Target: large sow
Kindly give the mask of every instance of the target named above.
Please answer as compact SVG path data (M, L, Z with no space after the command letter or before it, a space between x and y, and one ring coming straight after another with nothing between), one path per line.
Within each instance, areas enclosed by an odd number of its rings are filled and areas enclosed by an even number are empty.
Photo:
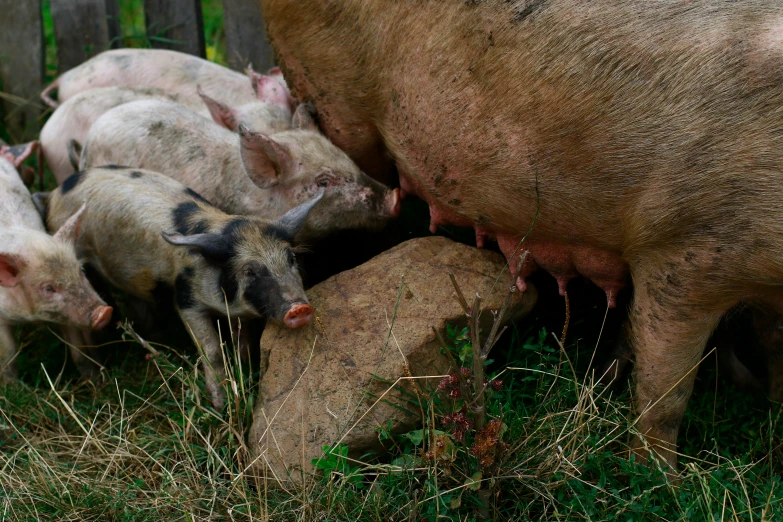
M313 101L326 134L372 176L387 176L396 162L403 192L416 194L430 204L431 226L448 223L475 227L479 238L494 237L513 265L529 250L519 283L537 266L557 277L562 291L574 276L586 276L606 291L610 307L617 292L631 281L635 289L631 313L639 429L650 444L674 467L677 434L705 343L725 311L743 301L783 311L783 4L775 0L662 2L550 0L485 0L429 2L262 0L264 15L287 80L299 102ZM519 242L532 224L532 232L522 246ZM646 455L638 439L637 452Z

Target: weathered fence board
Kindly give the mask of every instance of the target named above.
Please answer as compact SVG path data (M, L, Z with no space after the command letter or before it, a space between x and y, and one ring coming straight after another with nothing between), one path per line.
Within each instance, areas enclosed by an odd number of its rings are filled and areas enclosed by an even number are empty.
M31 136L40 125L37 120L40 105L38 96L43 87L45 59L41 4L36 0L0 0L0 68L0 89L4 94L3 106L6 119L5 123L13 140L20 141Z
M170 49L205 57L205 42L203 30L201 0L144 0L145 21L148 37L152 46L156 48Z
M109 48L111 38L108 21L107 4L106 0L51 0L51 11L53 22L58 61L58 73L61 74Z
M223 0L225 33L226 41L226 57L230 67L237 70L243 70L250 62L258 72L265 72L275 65L274 53L267 40L266 31L261 9L260 2L251 0Z
M121 16L119 2L119 0L105 0L106 4L107 23L110 40L110 48L114 49L122 47L122 36L120 16Z

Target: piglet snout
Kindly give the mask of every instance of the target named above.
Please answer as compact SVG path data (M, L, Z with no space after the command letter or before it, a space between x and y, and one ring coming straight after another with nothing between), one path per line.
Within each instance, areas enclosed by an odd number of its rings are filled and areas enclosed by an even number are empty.
M107 326L111 319L112 314L113 310L111 306L100 306L95 309L91 315L92 323L92 328L95 330L99 330Z
M300 303L292 306L285 315L284 320L285 325L290 328L298 328L307 325L311 321L313 309L309 304L304 304Z
M389 192L386 197L386 207L388 212L391 217L395 218L399 216L400 212L401 199L400 194L400 188L395 188Z

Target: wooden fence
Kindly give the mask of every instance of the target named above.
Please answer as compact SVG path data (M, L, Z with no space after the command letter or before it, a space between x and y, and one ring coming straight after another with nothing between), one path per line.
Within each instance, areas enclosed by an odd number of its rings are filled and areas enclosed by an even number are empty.
M43 108L38 98L45 81L45 45L41 0L0 0L0 93L3 123L14 142L32 138L40 127L39 116ZM49 0L53 24L59 75L102 51L122 46L119 0ZM201 0L143 0L147 39L152 47L177 50L205 58L205 41L203 27ZM226 39L226 57L230 67L241 71L251 62L256 70L264 71L274 65L274 54L267 41L259 0L223 0L223 14Z

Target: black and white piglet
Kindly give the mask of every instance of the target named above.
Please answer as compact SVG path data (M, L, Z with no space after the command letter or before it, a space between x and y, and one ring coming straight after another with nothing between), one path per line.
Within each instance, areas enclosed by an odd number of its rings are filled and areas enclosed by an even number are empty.
M215 326L215 317L229 314L232 319L262 317L280 321L290 328L297 328L310 323L313 311L304 292L290 241L303 226L310 211L321 198L321 194L289 211L276 221L229 215L215 208L193 191L171 178L155 172L138 169L108 166L75 173L46 199L47 226L52 230L57 229L86 202L88 209L83 218L76 251L116 287L140 299L151 302L168 291L173 292L175 307L195 342L205 352L204 368L208 392L215 407L223 407L224 395L219 384L224 376L219 336Z

